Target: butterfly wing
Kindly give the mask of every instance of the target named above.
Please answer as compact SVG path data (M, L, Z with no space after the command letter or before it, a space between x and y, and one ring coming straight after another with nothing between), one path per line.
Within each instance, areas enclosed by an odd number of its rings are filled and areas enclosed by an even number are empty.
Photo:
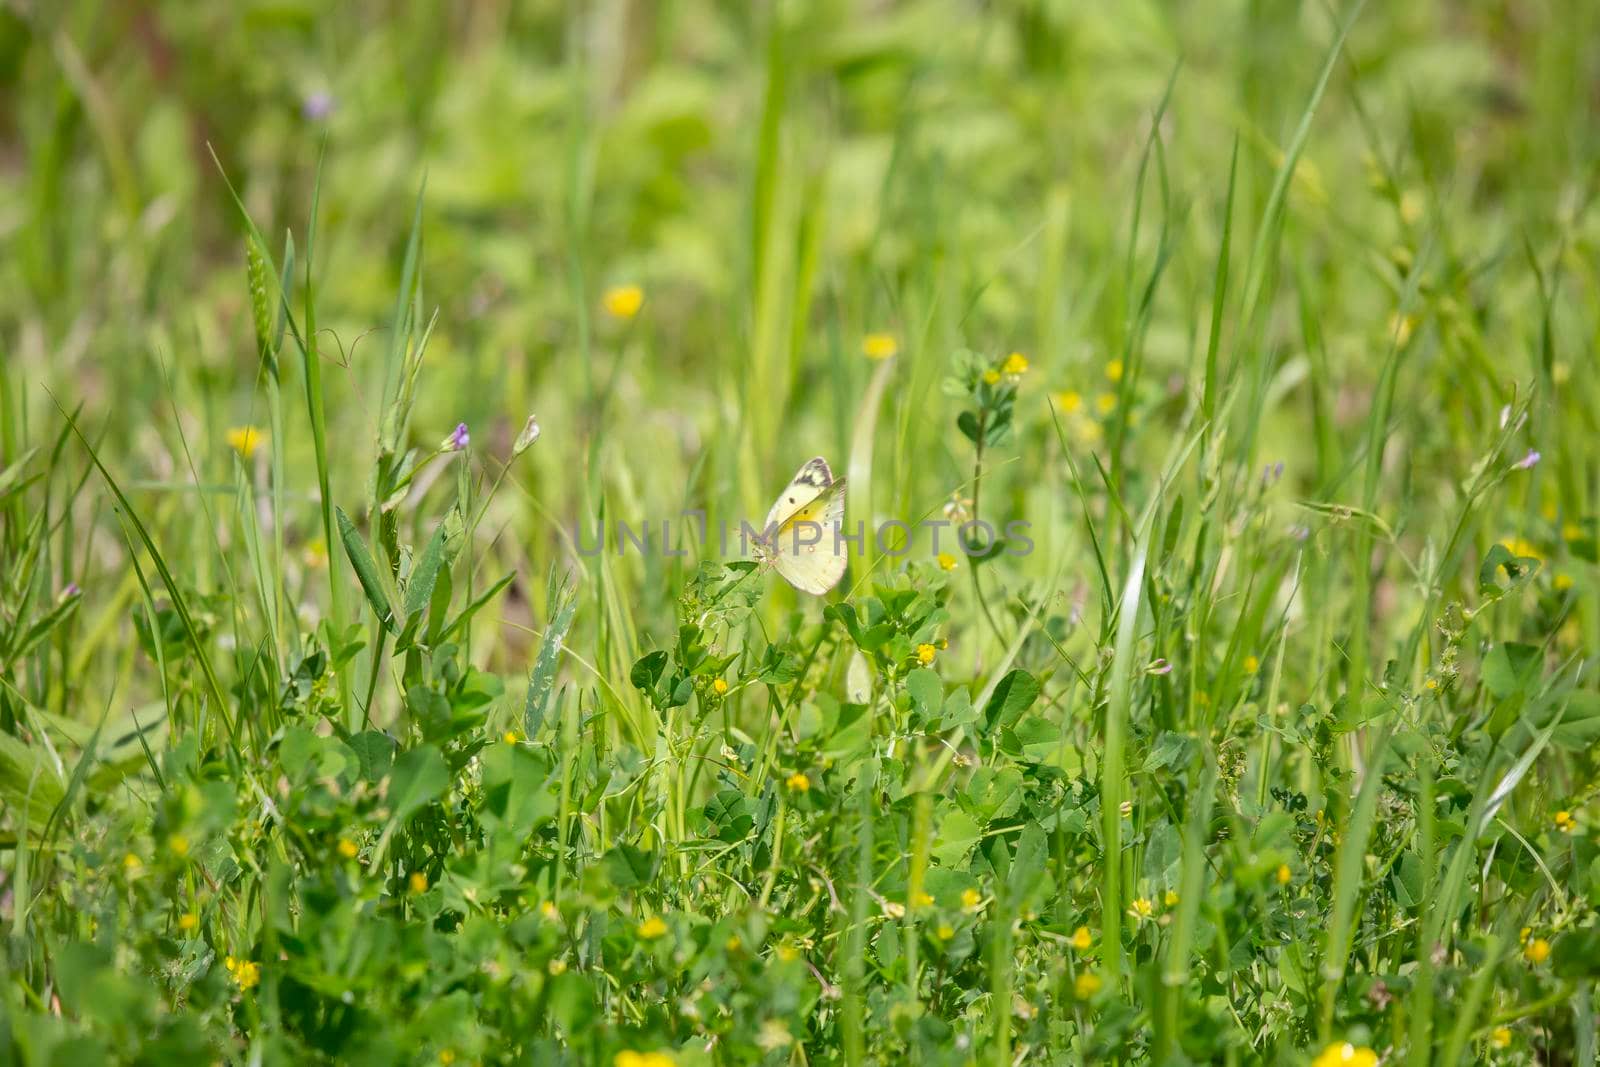
M810 502L795 509L779 525L771 547L773 565L780 575L801 591L816 595L825 593L839 582L845 572L848 560L842 536L845 508L845 482L841 479L833 482ZM788 490L779 505L785 504Z
M770 509L763 528L764 534L776 530L800 511L814 502L835 484L831 471L825 459L819 456L807 461L796 473Z

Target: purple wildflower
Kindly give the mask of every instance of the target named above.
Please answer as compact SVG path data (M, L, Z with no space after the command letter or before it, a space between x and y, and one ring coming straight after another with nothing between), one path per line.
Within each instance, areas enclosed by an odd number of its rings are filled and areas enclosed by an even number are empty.
M1158 658L1149 664L1146 668L1146 672L1153 675L1164 675L1170 673L1173 668L1169 661L1164 658Z
M461 451L466 449L470 442L470 436L467 424L463 422L458 424L449 436L441 443L441 451Z
M1526 470L1530 469L1540 461L1541 455L1537 450L1530 449L1524 458L1513 464L1513 469L1522 470Z
M317 122L325 120L334 109L334 99L330 93L324 90L317 90L308 94L304 99L302 105L302 116L309 121Z

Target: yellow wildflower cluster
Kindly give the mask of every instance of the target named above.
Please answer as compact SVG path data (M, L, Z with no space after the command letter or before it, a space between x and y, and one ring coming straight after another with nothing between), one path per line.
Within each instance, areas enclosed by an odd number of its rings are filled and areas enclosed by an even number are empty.
M1086 447L1092 447L1104 440L1104 419L1115 412L1119 400L1115 391L1103 390L1095 395L1091 412L1082 393L1075 389L1066 389L1053 394L1051 399L1055 409L1063 418L1073 443ZM1107 379L1114 385L1122 380L1125 368L1121 360L1113 359L1106 364L1104 371Z
M259 984L260 976L260 965L253 961L236 959L230 955L224 958L224 965L234 982L241 991L247 991Z
M646 919L638 925L636 932L640 938L647 940L656 940L668 934L668 927L664 920L657 916L653 916Z

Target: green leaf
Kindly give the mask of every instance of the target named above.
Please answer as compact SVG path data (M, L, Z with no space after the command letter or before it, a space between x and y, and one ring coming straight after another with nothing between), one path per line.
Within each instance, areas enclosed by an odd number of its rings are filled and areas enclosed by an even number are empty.
M1527 743L1528 738L1521 735L1524 730L1530 736L1546 728L1559 712L1566 709L1548 740L1552 746L1570 751L1587 752L1600 744L1600 694L1588 691L1576 691L1554 699L1544 700L1526 714L1518 725L1513 748Z
M357 755L362 779L375 783L388 774L394 763L395 741L385 733L377 730L365 730L350 737L346 743Z
M1401 855L1391 876L1391 884L1397 904L1408 910L1414 910L1423 903L1425 889L1424 864L1420 855L1413 851L1408 850Z
M1537 646L1508 642L1494 647L1485 657L1482 671L1484 684L1496 698L1503 700L1516 695L1528 696L1535 689L1541 673L1542 655Z
M443 756L437 748L431 745L424 745L404 752L395 760L387 793L392 819L395 823L402 823L421 808L444 794L449 785L449 770Z
M944 817L939 826L938 840L931 851L943 866L956 866L976 844L981 837L983 828L970 816L958 808L952 807Z
M654 878L659 866L660 853L640 849L627 843L620 843L605 855L602 862L612 886L619 890L626 890L649 884Z
M1560 978L1587 979L1600 978L1600 928L1589 927L1572 930L1558 938L1552 949L1551 963L1553 972Z
M546 630L534 667L530 674L524 709L524 725L526 736L531 740L537 736L542 726L548 708L564 642L574 619L577 601L570 585L564 583L554 600L556 606L554 616Z
M936 716L939 712L944 698L943 685L937 673L925 668L917 668L907 674L905 680L906 687L916 709L925 716Z
M1009 672L998 684L985 707L984 718L990 729L1009 726L1031 707L1040 694L1041 688L1039 682L1025 670L1017 668Z
M1011 911L1024 911L1050 887L1052 881L1046 873L1047 851L1044 830L1036 823L1030 823L1023 830L1018 840L1007 878Z
M404 609L405 617L409 620L428 608L442 568L447 568L450 561L448 548L452 540L458 545L463 527L459 509L452 508L445 520L439 523L416 563L406 587Z
M1168 768L1189 766L1197 743L1193 738L1185 734L1165 730L1157 738L1143 764L1143 770L1148 773Z
M1503 544L1494 544L1487 553L1479 569L1479 592L1486 604L1495 601L1524 585L1537 575L1542 565L1537 558L1516 556ZM1500 571L1505 572L1506 580L1502 585L1500 578Z
M396 630L397 621L388 594L380 577L378 567L362 535L342 508L335 508L341 540L349 559L372 609L382 625L392 633Z

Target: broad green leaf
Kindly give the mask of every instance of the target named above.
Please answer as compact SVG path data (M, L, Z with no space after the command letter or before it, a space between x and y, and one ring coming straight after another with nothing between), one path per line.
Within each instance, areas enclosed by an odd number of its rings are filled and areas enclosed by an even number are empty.
M362 588L373 611L381 624L392 632L396 629L397 622L388 594L379 574L378 566L373 558L364 538L342 508L335 508L341 540Z
M424 806L443 795L449 787L449 770L444 758L438 749L429 744L405 751L395 760L389 780L387 795L392 821L402 823Z

